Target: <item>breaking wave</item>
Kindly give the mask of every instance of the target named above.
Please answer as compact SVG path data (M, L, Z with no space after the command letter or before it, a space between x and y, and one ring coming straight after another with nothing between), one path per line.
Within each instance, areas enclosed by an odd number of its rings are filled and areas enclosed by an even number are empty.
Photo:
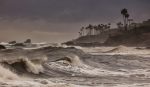
M42 74L52 76L66 76L64 75L71 76L95 76L99 75L99 76L107 74L107 75L112 74L114 74L115 76L116 71L120 69L118 68L121 67L123 69L128 69L133 68L131 69L138 68L149 67L147 61L141 61L142 59L138 57L134 56L122 56L116 55L112 56L104 55L95 56L89 55L85 53L81 50L71 47L66 48L58 47L42 47L44 48L26 50L24 49L10 49L2 50L0 53L0 63L6 66L11 70L17 73L18 74ZM117 49L117 51L121 49L123 49L126 47L119 46ZM119 74L123 74L125 73L119 72L116 73ZM139 64L141 64L144 66L139 66ZM128 62L126 61L131 60ZM147 60L149 59L144 59Z
M6 74L2 72L4 71L8 72L8 78L18 78L20 76L27 74L39 74L44 72L44 69L42 63L43 65L43 62L47 60L47 57L44 55L40 54L40 55L34 52L34 51L32 52L21 49L8 49L4 50L1 50L0 55L0 64L4 66L0 66L0 71L3 71L1 72L0 72L1 76L5 76L7 77L7 75L4 75Z
M22 72L25 70L34 74L38 74L44 72L44 69L41 63L39 63L41 60L32 61L27 58L22 58L20 59L16 60L18 61L11 61L13 62L7 61L3 61L2 64L6 65L8 68L8 65L11 69L14 68L13 70L17 72L17 71L21 71L22 68L23 71Z
M87 78L98 78L98 77L106 79L105 77L109 78L106 80L111 80L111 81L121 76L126 79L128 79L125 81L132 81L130 80L131 78L129 77L136 78L149 76L150 65L149 62L150 62L149 58L132 55L93 55L87 54L81 50L73 47L64 47L66 48L60 47L42 47L44 48L32 49L10 49L0 50L0 77L2 80L5 79L10 79L8 80L15 79L20 79L26 76L32 79L33 78L44 78L44 79L52 77L54 78L61 77L69 78L75 77L77 78L81 77L83 80L84 76L87 81L86 77ZM122 49L126 49L123 47L118 47L117 51ZM142 71L141 69L145 69L145 72L144 70ZM143 76L143 73L147 73L145 74ZM118 80L118 84L120 80Z
M43 66L41 64L32 62L33 61L29 61L26 57L23 61L25 62L26 68L28 72L31 72L35 74L39 74L40 72L44 72Z
M0 66L0 80L8 80L19 79L18 75L13 72L7 68L1 65Z
M79 57L76 55L69 55L71 56L66 56L66 57L59 59L58 59L54 62L61 62L65 63L69 65L76 66L82 66L83 64Z
M86 54L82 51L72 47L65 48L59 47L45 47L44 48L25 50L27 49L11 49L1 50L0 55L0 63L4 65L5 66L10 69L10 72L18 74L18 75L33 74L37 75L40 74L51 76L62 76L66 75L70 76L75 75L81 75L79 76L86 74L87 76L86 70L90 69L88 68L90 67L83 62L81 57L85 55Z

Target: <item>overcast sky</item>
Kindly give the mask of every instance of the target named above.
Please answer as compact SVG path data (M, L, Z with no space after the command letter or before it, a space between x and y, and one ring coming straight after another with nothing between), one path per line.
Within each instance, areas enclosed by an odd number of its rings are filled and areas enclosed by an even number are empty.
M113 28L117 22L122 21L122 17L119 11L123 8L127 8L129 12L131 18L138 22L149 19L150 17L150 0L0 0L0 41L9 41L13 40L22 41L25 39L30 38L35 42L39 42L43 41L50 42L61 42L73 39L77 37L80 27L84 26L88 24L111 23Z

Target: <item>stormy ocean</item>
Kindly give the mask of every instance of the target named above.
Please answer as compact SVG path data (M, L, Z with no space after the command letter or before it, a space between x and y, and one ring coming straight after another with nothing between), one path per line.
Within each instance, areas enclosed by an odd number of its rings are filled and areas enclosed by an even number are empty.
M149 81L150 83L150 58L149 60L150 54L150 50L144 48L138 49L135 47L127 47L123 46L111 47L82 47L76 46L72 47L61 45L54 45L46 43L43 45L30 46L22 47L12 46L9 44L5 44L8 49L0 49L0 87L128 87L146 87L150 86Z

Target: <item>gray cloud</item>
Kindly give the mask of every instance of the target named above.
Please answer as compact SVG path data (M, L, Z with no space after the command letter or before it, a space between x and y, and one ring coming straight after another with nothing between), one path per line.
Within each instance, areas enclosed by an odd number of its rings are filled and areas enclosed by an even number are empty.
M117 22L122 20L122 15L121 17L120 10L123 8L128 8L129 11L132 18L136 21L142 21L147 19L150 18L150 10L149 12L150 6L150 0L0 0L0 30L7 30L8 32L14 30L14 31L19 30L20 33L22 33L21 31L31 32L32 31L48 32L52 34L57 32L57 33L65 35L64 37L69 36L69 38L63 40L67 40L72 38L77 35L76 31L77 32L81 26L90 23L94 24L95 23L101 23L110 22L115 24ZM48 38L44 40L52 41ZM7 35L3 35L3 37L8 37ZM5 40L1 38L0 38L0 40ZM33 34L37 37L38 35ZM46 38L46 36L42 37ZM59 37L59 35L56 36ZM72 36L69 35L71 34Z
M112 1L108 0L1 0L1 7L0 5L1 16L5 16L14 18L23 17L27 17L33 19L35 19L39 17L43 18L48 19L53 22L71 22L90 21L99 21L103 20L106 21L107 19L111 19L111 17L118 16L120 9L126 7L127 9L128 7L130 11L134 11L136 13L150 14L149 10L150 8L149 4L150 2L149 0L110 0Z

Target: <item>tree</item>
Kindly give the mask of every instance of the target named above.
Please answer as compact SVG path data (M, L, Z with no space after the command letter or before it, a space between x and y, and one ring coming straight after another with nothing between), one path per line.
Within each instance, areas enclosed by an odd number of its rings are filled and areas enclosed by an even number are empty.
M88 30L87 35L92 35L92 31L93 27L90 23L86 28Z
M130 23L133 22L133 19L128 19L128 25L132 24Z
M111 26L111 23L108 23L109 26Z
M107 25L104 25L104 31L107 31Z
M99 34L103 31L103 27L102 24L100 24L97 26L99 33Z
M119 23L118 21L117 26L121 31L123 27L123 25L120 21Z
M125 28L127 31L128 25L128 19L130 15L127 13L125 15L126 23Z
M125 8L121 10L121 13L123 17L124 25L125 30L127 30L127 18L129 17L128 10Z
M95 36L96 34L97 36L99 29L97 28L99 27L95 25L96 26L93 26Z
M133 19L128 19L128 25L129 29L131 29L131 25L132 23L130 22L133 22Z
M109 24L105 24L103 27L104 31L108 31L110 29L110 25Z
M81 32L77 32L79 33L79 37L83 36L82 35L82 33Z
M109 30L110 30L111 24L112 23L108 23L107 27L108 29Z
M105 25L103 24L101 24L101 33L105 32L104 31Z
M86 35L88 35L89 31L88 25L85 29L86 29Z
M84 28L83 26L80 30L81 34L81 36L84 36Z

